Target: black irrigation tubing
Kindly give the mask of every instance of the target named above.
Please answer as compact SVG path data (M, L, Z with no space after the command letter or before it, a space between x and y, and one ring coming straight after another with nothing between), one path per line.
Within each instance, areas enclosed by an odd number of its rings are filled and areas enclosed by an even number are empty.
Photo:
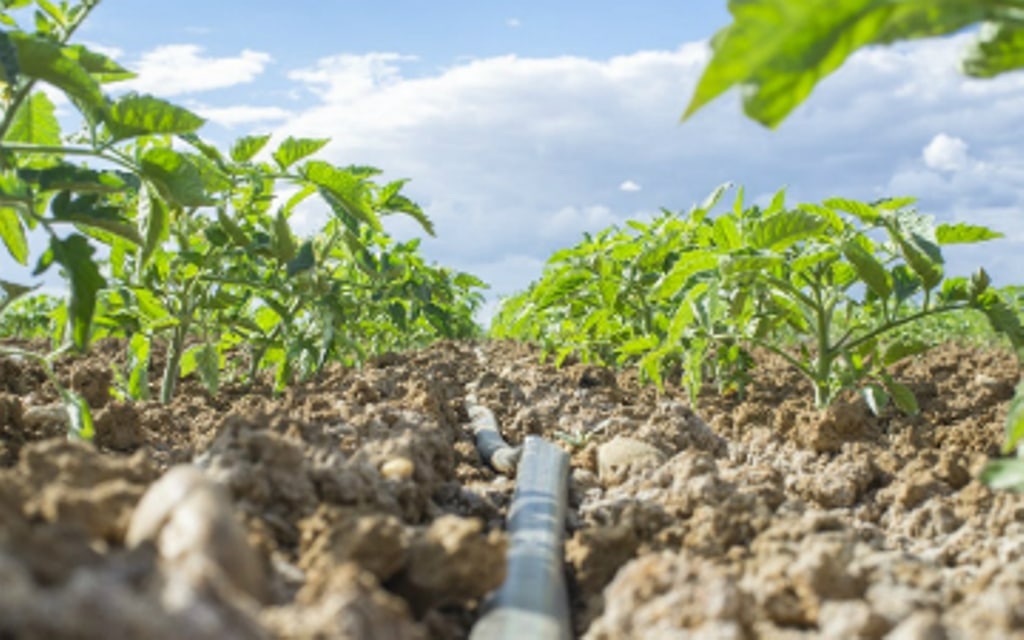
M515 469L517 484L506 527L510 540L506 581L484 604L483 614L472 629L469 640L567 640L572 637L567 590L563 566L563 553L569 464L567 454L558 447L536 436L527 436L523 448L513 448L502 439L493 412L477 403L475 383L466 397L478 450L483 458L498 471L509 475Z

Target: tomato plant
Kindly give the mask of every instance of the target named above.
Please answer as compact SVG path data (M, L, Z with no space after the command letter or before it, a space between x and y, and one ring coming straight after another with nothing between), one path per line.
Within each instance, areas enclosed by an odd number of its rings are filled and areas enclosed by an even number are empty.
M684 114L684 120L733 86L743 89L743 108L748 116L771 128L780 124L794 108L806 100L818 82L842 66L851 54L863 46L951 34L980 22L977 36L961 57L961 69L972 78L987 78L1024 68L1024 27L1020 15L1020 3L1011 0L1003 1L950 0L946 2L893 2L889 0L733 0L728 3L734 19L711 40L713 55L697 85ZM994 463L983 476L991 485L1024 490L1024 460L1010 460ZM1006 451L1016 450L1024 429L1024 411L1013 409L1008 416ZM1013 406L1019 408L1024 401L1024 384L1020 385Z
M812 383L818 407L827 406L841 389L859 388L876 412L891 399L905 412L917 411L914 395L887 372L892 364L932 347L931 341L899 335L897 329L925 318L970 309L982 311L996 330L1008 336L1015 349L1024 347L1019 316L991 286L983 269L970 278L944 277L941 245L996 239L1000 234L978 225L934 224L911 208L911 199L893 199L870 204L838 198L788 209L780 191L767 207L744 207L741 190L731 211L714 217L710 212L725 190L719 187L706 202L681 215L666 211L650 223L629 222L629 230L610 228L551 258L542 278L526 292L505 302L494 323L495 335L537 340L560 361L571 354L601 362L636 363L646 376L660 385L666 372L677 372L695 395L706 377L715 380L721 388L742 391L754 362L749 351L755 347L777 352Z
M111 98L105 91L106 84L135 77L111 58L69 41L98 0L69 4L37 0L32 34L20 28L13 12L31 6L30 0L7 0L0 11L0 66L0 106L0 239L15 262L29 265L28 232L48 235L49 247L36 258L34 276L56 266L68 280L68 298L54 332L55 354L69 348L85 350L96 335L127 338L129 370L117 372L122 394L137 398L148 398L150 355L155 345L167 351L158 397L169 402L181 377L196 371L212 393L219 387L228 351L249 350L248 380L265 368L274 368L278 386L319 370L328 362L419 344L431 339L475 335L474 311L481 302L480 280L424 263L415 241L395 245L383 230L381 217L395 214L411 217L431 236L434 228L423 210L403 194L404 180L378 183L379 169L355 165L336 166L315 156L330 140L286 138L271 148L269 135L246 136L223 152L197 135L204 119L183 108L152 96L130 93ZM309 238L297 238L289 221L298 205L313 206L317 200L332 213L328 223ZM43 82L65 93L82 121L79 132L63 134L52 101L37 86ZM6 294L4 307L31 287L0 280ZM88 407L71 394L68 407L88 418ZM386 318L400 322L399 333L382 326ZM55 355L35 355L47 365Z

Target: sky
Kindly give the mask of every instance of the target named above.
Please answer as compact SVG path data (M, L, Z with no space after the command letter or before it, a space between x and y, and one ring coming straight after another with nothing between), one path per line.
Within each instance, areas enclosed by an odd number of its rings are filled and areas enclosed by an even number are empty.
M974 221L1004 232L1007 238L980 246L947 248L947 273L965 274L983 265L998 284L1020 283L1024 236L1024 73L979 82L959 75L957 61L968 35L862 51L820 86L777 130L769 131L742 116L737 92L728 93L682 124L679 118L709 57L706 40L729 21L724 0L561 1L336 1L248 2L104 0L79 33L79 41L112 55L140 77L110 89L152 93L188 107L209 120L200 134L225 147L236 137L254 133L332 138L320 156L338 164L370 164L383 169L385 179L410 178L407 194L422 205L436 225L437 237L425 239L422 250L430 260L475 274L490 284L485 322L500 299L537 279L550 252L579 242L583 232L650 216L662 208L685 209L725 181L744 186L749 200L762 201L784 186L789 204L839 196L864 200L903 195L919 197L919 209L941 221ZM298 211L292 221L299 235L313 234L328 214L308 206ZM394 219L387 227L402 239L423 233L412 223ZM24 281L28 277L0 254L0 277Z

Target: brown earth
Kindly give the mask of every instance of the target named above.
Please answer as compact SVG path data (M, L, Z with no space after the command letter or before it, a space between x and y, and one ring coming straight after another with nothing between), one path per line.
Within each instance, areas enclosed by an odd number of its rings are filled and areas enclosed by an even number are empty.
M482 465L466 427L465 386L476 379L480 401L494 411L509 441L538 433L565 446L573 461L566 553L576 633L591 640L621 638L1024 638L1024 496L992 492L974 480L983 462L999 452L1005 410L1021 370L1011 354L947 345L906 364L895 373L916 392L923 412L910 418L889 410L876 418L857 397L843 397L824 415L811 407L809 387L775 358L764 357L747 398L704 396L694 410L681 392L637 385L635 375L575 363L556 371L524 344L484 343L482 363L471 343L442 343L421 352L383 357L359 371L339 370L276 397L267 389L226 389L214 399L188 379L172 404L125 403L110 396L110 362L120 357L120 346L107 342L86 359L61 361L57 375L89 399L95 413L96 445L68 442L57 396L41 371L21 360L0 358L0 638L465 638L483 597L503 579L506 541L501 526L515 483Z

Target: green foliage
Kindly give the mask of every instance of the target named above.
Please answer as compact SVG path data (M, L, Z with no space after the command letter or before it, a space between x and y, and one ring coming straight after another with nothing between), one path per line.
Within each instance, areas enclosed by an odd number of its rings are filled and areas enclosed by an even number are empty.
M742 91L744 109L748 116L769 127L775 127L809 95L818 82L840 67L853 52L864 46L950 34L976 23L984 23L978 38L963 56L963 72L975 77L989 77L1024 67L1024 25L1020 17L1020 3L1013 1L946 0L940 3L927 0L733 0L728 3L734 20L712 38L713 56L699 81L684 115L685 119L730 88L739 87Z
M0 302L0 338L35 339L44 339L50 337L54 328L54 313L62 304L61 300L46 294L29 295L32 290L27 288L20 288L11 295L6 295Z
M982 241L999 235L984 228L962 225L937 225L908 207L907 199L870 204L839 199L787 208L781 191L766 208L744 206L741 191L730 211L714 217L710 212L724 191L720 188L703 204L684 214L666 211L649 223L630 221L627 229L610 228L552 256L540 281L503 304L491 329L495 335L536 341L560 363L570 355L602 363L635 364L646 377L660 384L666 375L679 375L695 395L705 380L715 380L721 389L742 391L754 362L749 352L755 347L770 350L784 358L813 384L817 404L824 408L842 389L859 389L877 411L890 402L912 414L918 406L911 392L887 372L894 363L924 351L935 343L900 331L901 326L976 309L1019 350L1024 343L1019 317L1004 297L992 289L983 269L971 278L946 278L939 243Z
M1020 3L1013 0L978 1L972 0L948 0L938 3L921 0L894 2L887 0L732 0L729 5L734 20L712 39L713 56L700 79L683 118L687 118L731 87L738 86L742 90L744 109L748 116L770 127L775 127L797 106L805 100L819 81L842 65L851 53L864 46L954 33L973 24L982 23L979 32L962 57L961 70L971 77L987 78L1024 68L1024 27ZM1021 354L1020 341L1012 337L1020 332L1021 320L990 294L976 300L976 306L984 311L994 328L1010 337L1013 347ZM1024 489L1024 462L1016 460L994 462L986 470L982 478L993 487ZM938 234L936 243L973 242L990 238L987 229L962 225ZM906 238L899 244L911 266L925 267L935 260L921 254L914 238ZM1007 427L1007 434L1017 433L1022 420L1011 415ZM935 281L940 273L914 271ZM1021 403L1024 388L1019 388L1014 402ZM1008 434L1007 447L1011 450L1016 440Z
M89 0L73 5L38 0L34 33L21 29L11 15L0 9L0 21L10 29L0 33L3 117L0 121L0 242L21 265L35 258L35 276L56 266L69 283L68 301L57 306L28 302L29 287L2 281L0 335L38 337L47 328L56 350L48 356L33 355L46 366L67 345L81 352L98 336L124 337L128 349L126 369L114 371L118 394L142 400L150 396L149 370L154 349L166 350L159 397L169 402L182 376L196 374L212 393L231 375L253 381L262 371L272 370L278 387L321 371L330 362L356 363L377 353L421 345L441 337L470 337L478 332L472 316L482 300L479 279L425 263L416 240L398 244L383 232L381 215L402 214L417 220L428 234L434 231L425 213L402 193L405 180L381 184L372 181L381 171L363 166L337 166L314 157L330 140L287 138L263 162L257 159L270 141L269 135L243 137L225 154L196 135L204 120L187 110L157 97L129 94L111 100L103 93L102 84L134 76L108 57L68 41L97 2ZM36 85L46 82L68 95L82 119L82 134L63 136L51 102ZM295 207L313 197L335 217L307 237L298 237L289 221ZM89 438L92 431L87 404L57 384L76 436ZM35 228L49 236L49 246L40 256L30 256L26 235ZM244 372L227 369L227 353L246 353L249 365ZM296 193L281 206L275 195L285 190ZM100 262L98 248L105 247L108 258Z

